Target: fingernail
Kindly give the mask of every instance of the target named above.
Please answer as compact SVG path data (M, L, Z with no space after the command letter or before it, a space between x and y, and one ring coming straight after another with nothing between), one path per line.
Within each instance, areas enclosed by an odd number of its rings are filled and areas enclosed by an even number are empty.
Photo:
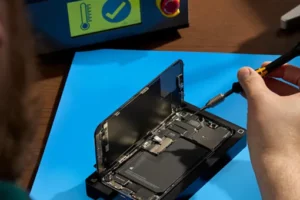
M247 78L250 74L251 76L251 69L247 67L243 67L245 68L240 69L238 73L238 78L241 80Z

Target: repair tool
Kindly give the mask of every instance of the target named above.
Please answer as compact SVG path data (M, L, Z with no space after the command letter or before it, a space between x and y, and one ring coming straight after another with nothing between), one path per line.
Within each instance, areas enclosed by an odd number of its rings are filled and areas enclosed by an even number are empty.
M287 63L289 61L300 55L300 43L297 44L297 45L288 52L284 54L278 58L274 61L263 67L254 70L258 73L263 77L264 77L276 69ZM239 82L234 82L231 89L224 93L222 93L209 100L204 107L199 110L198 112L204 110L208 108L211 108L226 100L224 99L234 93L240 93L244 92Z

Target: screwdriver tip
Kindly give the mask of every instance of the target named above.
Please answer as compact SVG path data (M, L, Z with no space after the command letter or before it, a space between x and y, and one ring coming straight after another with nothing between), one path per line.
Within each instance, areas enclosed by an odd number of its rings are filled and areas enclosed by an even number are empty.
M230 90L225 93L224 92L224 97L227 97L234 93L234 92L231 88Z
M206 109L210 107L207 105L203 107L199 110L202 111Z

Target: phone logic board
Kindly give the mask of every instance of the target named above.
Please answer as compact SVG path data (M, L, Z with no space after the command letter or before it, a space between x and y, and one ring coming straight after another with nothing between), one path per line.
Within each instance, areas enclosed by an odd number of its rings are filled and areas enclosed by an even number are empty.
M144 199L155 200L161 199L166 193L192 169L211 155L223 142L234 134L234 131L219 125L203 117L194 115L191 112L181 111L175 114L162 125L152 131L152 135L139 146L138 151L136 150L121 164L106 175L103 179L103 183L108 186L131 198L140 200Z

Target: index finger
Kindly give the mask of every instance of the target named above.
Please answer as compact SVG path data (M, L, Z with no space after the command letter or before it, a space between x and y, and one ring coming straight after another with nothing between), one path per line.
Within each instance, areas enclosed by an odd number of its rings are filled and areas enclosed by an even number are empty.
M268 75L269 77L280 78L288 82L298 86L299 88L300 86L300 68L297 67L289 64L286 64L281 67L275 70L269 74ZM262 65L265 66L268 64L267 62Z

